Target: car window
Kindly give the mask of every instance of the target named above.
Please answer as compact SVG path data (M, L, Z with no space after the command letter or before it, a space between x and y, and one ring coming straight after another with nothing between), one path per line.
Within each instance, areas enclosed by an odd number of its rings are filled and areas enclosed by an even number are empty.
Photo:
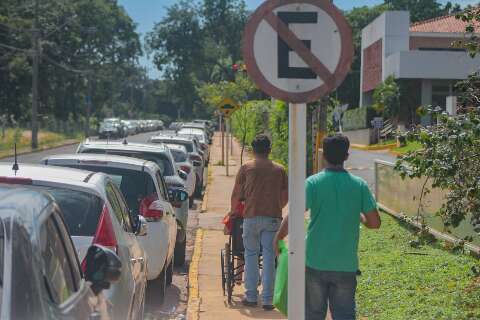
M168 201L168 194L166 185L165 181L160 173L160 171L157 171L156 174L157 183L158 183L160 190L161 196L163 200Z
M52 301L56 304L60 304L66 301L75 291L73 272L72 267L65 249L63 242L59 235L60 231L52 215L41 225L39 238L41 255L43 260L45 285Z
M122 210L122 207L119 201L115 192L115 187L113 183L109 182L108 182L106 186L106 192L108 200L110 203L117 219L120 223L122 227L125 231L130 231L132 230L127 227L129 226L125 218L125 216Z
M122 213L123 219L127 228L128 233L129 232L133 232L133 230L131 218L128 206L127 205L122 193L121 192L117 187L118 186L113 186L113 189L115 193L117 199Z
M94 236L103 207L104 203L102 199L95 195L79 191L54 187L43 188L52 195L59 206L63 215L66 224L71 235L76 236Z
M177 149L172 149L174 148L170 149L171 152L176 163L177 162L186 162L187 160L187 156L185 152Z

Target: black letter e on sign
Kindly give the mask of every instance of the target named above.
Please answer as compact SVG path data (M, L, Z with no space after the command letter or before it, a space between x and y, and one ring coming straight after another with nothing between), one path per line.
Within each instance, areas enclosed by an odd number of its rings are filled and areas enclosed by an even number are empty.
M317 79L317 74L313 72L310 68L300 67L289 67L289 52L293 50L288 45L279 35L278 37L278 78L313 79ZM309 23L316 24L318 21L318 16L317 12L277 12L277 17L287 25L291 23L300 23L304 24ZM307 48L311 49L311 40L301 40Z

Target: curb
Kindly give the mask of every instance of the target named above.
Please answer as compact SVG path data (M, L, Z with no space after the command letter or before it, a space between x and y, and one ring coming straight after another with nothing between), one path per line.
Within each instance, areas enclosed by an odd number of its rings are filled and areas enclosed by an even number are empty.
M208 168L207 179L207 183L205 189L204 195L201 208L200 213L205 213L207 210L208 205L209 189L211 183L210 178L212 175L212 171L213 169L212 164L209 164Z
M199 288L198 276L199 266L202 250L202 245L204 230L200 228L197 230L194 248L192 259L189 268L188 281L189 295L187 307L187 319L192 320L199 320L200 303Z
M368 146L370 145L353 144L350 146L354 149L366 151L372 151L385 150L389 150L396 147L398 145L395 143L393 144L378 145L374 145Z
M35 150L20 151L16 153L19 156L23 155L27 155L36 153L50 150L62 147L64 147L77 144L83 140L80 139L76 140L74 139L72 140L68 140L69 142L62 144L46 147L43 148L41 147ZM1 159L9 158L14 156L14 153L10 153L12 154L4 155L0 156L0 160Z

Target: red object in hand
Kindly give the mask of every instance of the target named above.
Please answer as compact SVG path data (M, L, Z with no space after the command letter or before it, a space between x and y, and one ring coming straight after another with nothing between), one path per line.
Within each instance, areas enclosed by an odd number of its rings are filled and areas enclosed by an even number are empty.
M227 215L225 216L223 220L223 224L225 225L226 231L227 229L230 235L233 227L232 222L232 217L239 217L243 218L245 208L245 204L242 202L240 202L237 207L233 216Z

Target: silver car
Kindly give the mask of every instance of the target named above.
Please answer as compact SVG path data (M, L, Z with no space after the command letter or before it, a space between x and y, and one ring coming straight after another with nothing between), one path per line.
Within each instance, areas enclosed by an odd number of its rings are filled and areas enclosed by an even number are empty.
M88 153L116 155L124 156L151 161L155 163L160 167L161 175L164 179L169 189L185 189L185 183L187 176L185 172L177 170L174 159L169 149L164 144L134 143L130 143L125 140L122 142L114 142L106 143L102 141L88 141L88 140L78 146L77 153ZM187 221L189 206L188 196L185 200L174 205L178 228L175 249L175 265L183 265L185 261L186 237L186 226L181 221Z
M171 283L173 275L173 263L177 226L173 209L170 203L170 197L164 181L162 180L159 167L155 163L134 158L109 155L87 154L73 154L69 155L57 155L44 159L48 164L73 168L78 168L95 172L102 172L110 176L117 185L125 198L132 214L136 217L144 216L147 221L149 231L147 236L139 240L147 254L149 285L153 285L157 302L163 301L165 294L166 286Z
M113 313L114 319L143 319L144 302L146 283L146 273L147 269L145 253L135 234L137 228L133 224L126 205L121 193L110 178L103 174L78 170L39 165L20 164L17 172L13 171L10 164L0 164L0 176L15 179L21 178L28 179L30 185L34 186L51 194L60 207L69 230L79 258L83 266L88 248L93 244L98 244L111 249L117 253L123 265L123 271L118 282L114 284L105 293L113 305Z

